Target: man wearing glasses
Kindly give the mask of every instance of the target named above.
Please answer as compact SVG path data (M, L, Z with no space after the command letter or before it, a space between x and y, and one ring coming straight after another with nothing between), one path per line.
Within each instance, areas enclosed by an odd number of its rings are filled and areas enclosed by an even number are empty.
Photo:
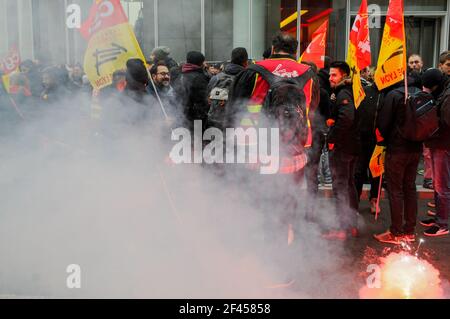
M162 60L151 67L150 72L154 84L161 100L164 106L170 115L175 115L174 112L176 112L175 105L176 107L176 99L175 92L171 85L171 78L169 70L167 65ZM152 84L149 83L148 90L151 95L156 98L155 90Z

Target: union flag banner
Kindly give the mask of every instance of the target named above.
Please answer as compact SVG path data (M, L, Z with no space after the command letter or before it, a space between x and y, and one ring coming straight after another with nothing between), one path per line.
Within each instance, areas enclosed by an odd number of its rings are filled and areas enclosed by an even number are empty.
M404 22L404 9L403 0L390 0L383 35L378 61L377 69L375 75L375 81L379 90L383 89L399 82L405 79L406 65L406 48Z
M328 19L312 34L312 41L302 55L299 60L299 62L304 61L312 62L320 69L324 67L324 63L326 51L326 44L327 34L329 19Z
M137 58L146 61L135 36L134 32L122 7L120 0L96 0L90 11L89 17L83 24L80 31L83 36L88 42L88 47L85 54L84 67L86 73L94 89L100 89L112 83L112 75L116 70L125 69L127 60L131 58Z
M4 57L0 58L0 70L2 71L3 75L8 75L15 71L19 68L21 61L20 53L19 52L16 46L12 46Z
M21 59L19 51L16 46L12 46L4 57L0 58L0 70L2 74L1 79L3 83L3 85L6 91L9 92L10 82L10 75L14 72L18 70L21 62Z
M369 164L369 168L371 172L373 178L379 177L384 174L385 153L385 147L383 146L376 145L372 156Z
M347 62L350 67L353 86L353 91L355 106L357 109L366 96L361 83L360 71L371 65L371 55L370 42L368 18L368 13L367 0L363 0L360 7L358 14L355 19L354 23L350 32L350 37Z

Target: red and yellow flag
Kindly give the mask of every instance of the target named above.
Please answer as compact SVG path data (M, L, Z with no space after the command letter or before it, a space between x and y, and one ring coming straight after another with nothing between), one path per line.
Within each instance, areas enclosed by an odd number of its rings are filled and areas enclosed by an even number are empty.
M358 14L355 19L353 26L350 32L350 37L347 62L350 67L353 86L353 91L355 106L357 109L366 96L361 83L360 71L371 65L371 57L370 40L368 20L368 13L367 0L362 0L362 2Z
M141 59L145 62L144 56L135 36L134 32L122 7L120 0L96 0L90 11L89 17L83 24L80 30L84 38L89 41L85 55L84 66L85 71L94 89L100 89L112 83L112 75L116 70L125 69L127 60L131 58L137 58Z
M378 89L383 89L401 81L405 79L406 65L406 47L404 21L404 9L403 0L390 0L383 35L375 78Z
M324 67L324 63L326 51L326 44L327 34L329 19L325 19L327 20L313 33L312 37L312 41L302 55L299 60L299 62L304 61L312 62L320 69Z
M4 57L0 58L0 70L2 74L1 79L5 88L7 92L9 92L10 86L10 74L18 70L21 63L21 59L19 51L15 45L10 48L8 52Z

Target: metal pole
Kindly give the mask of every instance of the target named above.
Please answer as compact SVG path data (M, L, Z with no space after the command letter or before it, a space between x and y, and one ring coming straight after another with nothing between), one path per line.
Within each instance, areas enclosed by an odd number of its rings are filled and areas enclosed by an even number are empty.
M345 19L346 24L345 31L345 61L347 61L348 53L349 39L351 24L351 14L350 9L351 5L350 0L347 0L346 3L346 15Z
M301 0L297 0L297 15L298 13L297 22L297 39L298 43L297 54L297 61L300 57L300 52L301 44L300 46L301 38L301 5L302 1Z
M66 21L64 21L65 29L65 38L66 56L66 64L69 65L70 63L70 48L69 31L67 26ZM64 12L65 14L68 6L68 4L67 0L64 0ZM64 13L64 17L66 16Z
M155 48L159 46L159 37L158 22L159 24L158 17L158 0L154 0L154 38L154 46Z
M249 2L249 45L250 57L253 59L253 19L253 0L248 0Z
M205 16L205 0L201 0L201 52L205 55Z

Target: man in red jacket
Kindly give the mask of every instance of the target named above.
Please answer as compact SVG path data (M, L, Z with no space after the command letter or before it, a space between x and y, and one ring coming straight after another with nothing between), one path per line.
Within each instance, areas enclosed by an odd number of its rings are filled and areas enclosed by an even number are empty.
M257 127L261 116L261 111L269 89L269 83L253 69L246 69L238 75L233 86L230 107L228 111L228 123L229 127L239 126L244 128ZM298 41L289 34L279 33L274 38L272 44L272 55L267 59L255 63L279 77L296 78L301 76L311 70L308 65L297 63L295 56L297 51ZM308 80L303 89L306 100L306 104L308 119L308 127L311 121L309 117L318 106L320 94L318 80L314 77ZM310 148L312 141L311 128L309 127L308 134L308 136L304 138L305 142L301 147ZM294 173L292 170L282 166L280 172ZM303 166L293 170L296 172L304 167Z
M278 214L275 218L271 215L268 219L270 223L277 224L280 229L288 229L287 243L292 244L294 237L294 226L298 218L298 201L299 189L297 184L303 176L303 172L307 161L304 149L310 147L312 142L312 137L310 124L311 120L310 116L318 106L320 93L318 81L308 65L298 63L295 58L297 51L298 41L289 34L278 33L272 40L272 54L269 58L255 63L279 78L298 78L308 72L313 74L302 88L306 102L306 115L308 126L308 135L301 138L302 142L287 147L291 150L296 148L297 152L285 152L280 158L280 168L276 176L271 175L266 177L261 176L262 181L251 186L253 192L257 194L259 203L265 199L260 197L265 195L267 203L260 205L262 209L270 210L269 214L273 213ZM228 127L240 127L244 128L257 127L261 124L263 107L270 88L269 84L262 75L250 67L243 71L237 76L232 89L230 105L228 112ZM289 130L284 131L280 125L280 143L284 142L289 134ZM259 195L254 189L262 186L262 191ZM273 229L275 225L268 225Z

